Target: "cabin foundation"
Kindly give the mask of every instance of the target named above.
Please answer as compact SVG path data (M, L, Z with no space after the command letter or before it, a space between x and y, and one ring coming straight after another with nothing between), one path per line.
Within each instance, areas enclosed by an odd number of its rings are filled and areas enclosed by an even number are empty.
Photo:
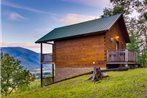
M70 78L71 77L77 76L82 74L87 73L92 71L92 68L88 67L90 68L85 67L87 68L82 68L84 67L80 68L76 68L68 67L66 68L56 68L55 71L55 76L54 80L55 82Z

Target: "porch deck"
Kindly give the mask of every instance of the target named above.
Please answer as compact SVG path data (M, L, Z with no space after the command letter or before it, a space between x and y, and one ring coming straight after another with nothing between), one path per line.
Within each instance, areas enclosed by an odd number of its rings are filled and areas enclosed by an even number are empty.
M125 50L111 51L107 51L107 64L136 64L137 62L137 53L132 51L128 51L126 48Z

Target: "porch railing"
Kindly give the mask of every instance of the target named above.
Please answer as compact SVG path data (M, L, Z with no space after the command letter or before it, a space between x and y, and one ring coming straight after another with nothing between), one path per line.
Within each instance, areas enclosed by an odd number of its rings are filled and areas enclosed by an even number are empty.
M128 51L127 49L125 50L111 51L107 51L107 61L110 62L129 62L127 61L133 62L137 62L137 53L132 51Z
M42 64L51 63L52 61L52 54L48 53L46 54L42 54Z

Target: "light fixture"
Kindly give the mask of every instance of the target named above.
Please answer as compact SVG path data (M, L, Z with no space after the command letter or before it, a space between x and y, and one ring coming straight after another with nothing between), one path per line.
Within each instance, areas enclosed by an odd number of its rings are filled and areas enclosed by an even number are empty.
M114 42L114 38L110 38L111 42Z
M95 64L95 62L91 62L93 63L94 66Z
M119 36L116 36L114 37L116 41L119 41Z

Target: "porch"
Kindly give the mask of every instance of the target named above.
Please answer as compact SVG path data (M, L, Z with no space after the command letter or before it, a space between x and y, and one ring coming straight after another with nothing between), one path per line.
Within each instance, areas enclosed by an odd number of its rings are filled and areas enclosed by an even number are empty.
M137 53L132 51L130 51L126 49L125 50L111 51L107 51L107 64L126 64L124 65L133 64L137 64Z

